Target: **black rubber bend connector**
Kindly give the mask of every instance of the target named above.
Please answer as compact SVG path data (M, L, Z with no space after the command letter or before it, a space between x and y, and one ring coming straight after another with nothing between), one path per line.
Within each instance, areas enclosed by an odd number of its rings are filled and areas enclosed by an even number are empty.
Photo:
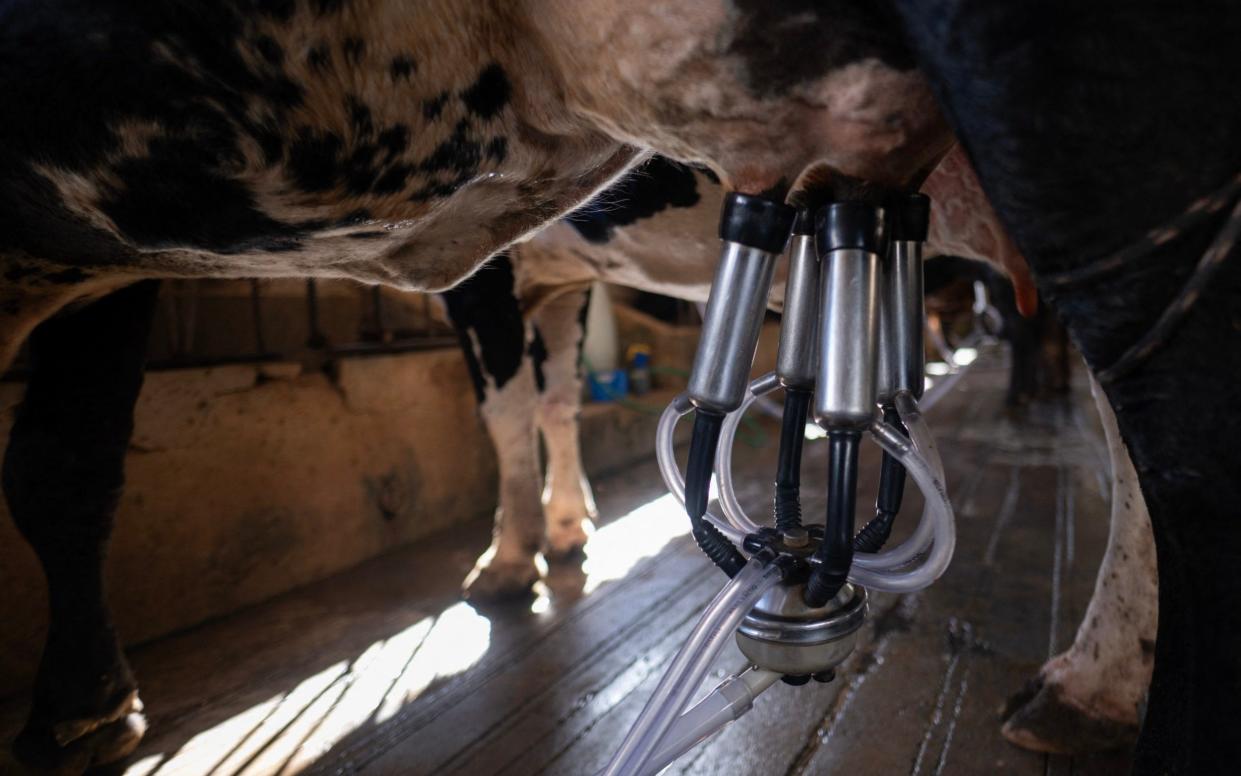
M723 414L707 411L700 408L695 413L685 481L685 507L691 522L692 535L700 548L713 562L731 578L745 566L745 558L727 538L713 525L704 519L708 504L709 488L715 456L724 418Z
M853 544L855 552L875 553L881 550L890 537L895 518L901 507L906 477L906 471L899 461L885 451L882 460L875 515L854 537ZM895 408L891 406L885 406L883 414L885 422L896 428L904 435L908 434Z
M857 429L833 429L828 432L830 463L829 472L827 517L824 537L812 560L814 569L805 587L804 600L807 605L816 608L826 605L837 593L845 583L852 564L853 550L854 518L858 470L858 457L862 432Z
M800 499L800 472L806 425L808 414L814 391L801 388L787 387L785 391L773 508L775 527L781 531L802 527Z

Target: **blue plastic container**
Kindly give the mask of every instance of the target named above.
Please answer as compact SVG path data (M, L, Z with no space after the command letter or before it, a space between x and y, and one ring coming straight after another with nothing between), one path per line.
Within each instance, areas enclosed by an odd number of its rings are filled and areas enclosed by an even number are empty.
M591 372L587 374L589 391L592 401L604 402L622 398L628 395L628 379L625 369L615 369L598 372Z

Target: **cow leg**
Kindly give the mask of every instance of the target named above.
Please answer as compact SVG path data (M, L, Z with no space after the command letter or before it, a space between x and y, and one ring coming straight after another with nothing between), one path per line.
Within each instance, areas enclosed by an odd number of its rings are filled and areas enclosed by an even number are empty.
M1149 518L1133 464L1120 437L1114 413L1101 389L1092 379L1092 390L1105 432L1112 469L1112 500L1109 538L1090 603L1071 648L1048 661L1026 687L1010 700L1002 733L1010 741L1029 750L1060 753L1081 753L1131 745L1136 740L1151 676L1158 615L1158 584L1154 541Z
M578 367L580 346L584 335L584 316L589 293L584 290L564 294L543 305L534 318L535 328L544 347L545 359L542 364L542 381L538 417L547 453L547 476L542 498L546 523L546 548L550 555L564 557L576 553L588 540L596 508L590 486L583 470L580 451L580 414L581 378Z
M37 675L29 720L13 745L16 757L33 768L58 773L79 773L92 765L121 759L135 748L145 729L135 681L125 660L104 598L103 566L123 478L123 462L133 425L133 408L141 386L146 345L158 284L146 281L114 293L79 310L44 322L30 335L32 374L12 429L3 468L3 488L14 521L39 558L48 583L50 628Z
M1084 12L1031 0L1010 0L1001 5L942 0L895 0L911 41L1001 218L1028 259L1042 292L1107 392L1149 510L1158 560L1159 622L1149 700L1135 757L1135 772L1143 774L1234 772L1241 757L1237 721L1241 716L1241 586L1239 579L1241 479L1236 475L1241 418L1233 393L1235 376L1241 373L1241 246L1233 238L1235 200L1229 184L1241 169L1241 108L1220 95L1236 91L1236 41L1241 35L1241 5L1213 4L1210 13L1186 14L1172 4L1111 4L1107 12Z
M1010 379L1006 402L1008 407L1021 407L1027 405L1038 392L1038 376L1039 342L1032 322L1015 316L1008 323L1007 337L1009 341L1011 361Z
M0 288L0 375L8 369L23 344L37 325L83 294L82 287L71 285L55 286L25 287L16 286Z
M538 398L533 360L529 352L527 330L515 292L513 267L507 256L500 255L465 282L441 295L448 315L458 333L480 404L480 411L496 452L499 471L499 495L492 541L464 582L464 593L474 600L500 599L528 593L543 571L539 553L543 537L543 511L540 495L541 472L538 455L536 417Z
M1066 395L1070 392L1072 374L1070 345L1066 331L1053 314L1043 306L1038 315L1041 342L1040 351L1040 393L1052 395Z
M543 511L539 486L542 478L538 454L536 423L538 400L532 359L524 355L519 371L501 388L487 391L482 407L482 415L497 454L499 473L499 501L496 511L492 542L463 583L465 592L473 600L492 600L524 595L541 576L543 570L539 552L543 537Z
M1010 357L1009 384L1005 404L1011 408L1025 407L1038 392L1038 371L1039 349L1038 323L1025 317L1018 311L1009 282L990 272L988 278L988 290L993 306L1001 313L1003 324L1003 338L1009 343Z

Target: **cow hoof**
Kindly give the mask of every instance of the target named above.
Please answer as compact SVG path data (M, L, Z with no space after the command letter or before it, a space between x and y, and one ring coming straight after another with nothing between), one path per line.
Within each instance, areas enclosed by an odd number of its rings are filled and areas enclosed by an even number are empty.
M501 562L493 559L485 565L477 564L463 582L463 594L469 600L479 602L496 602L516 600L531 596L534 584L542 578L542 569L534 559L524 562Z
M549 525L544 554L550 560L570 560L582 557L582 551L593 532L593 525L589 519L581 518L562 521L553 527Z
M135 751L148 728L137 693L132 693L120 709L96 720L75 720L48 726L31 720L13 742L13 757L25 773L40 776L77 776L92 768L120 761Z
M1010 697L1000 715L1003 721L1002 734L1008 741L1024 749L1053 754L1083 754L1133 746L1137 740L1138 726L1134 723L1097 716L1067 700L1058 685L1046 683L1042 674L1028 681L1023 689Z

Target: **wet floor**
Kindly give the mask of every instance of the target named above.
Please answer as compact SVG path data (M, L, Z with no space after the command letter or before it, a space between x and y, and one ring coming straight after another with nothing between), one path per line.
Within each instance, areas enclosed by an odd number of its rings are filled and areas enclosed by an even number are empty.
M184 774L592 774L606 763L699 613L724 581L691 544L684 516L665 493L651 462L595 482L602 522L581 564L555 564L540 597L482 611L458 600L457 585L488 540L488 525L463 526L334 578L214 623L130 651L152 727L135 758L112 773L140 776ZM874 596L861 644L832 683L773 687L738 724L681 758L668 774L1102 774L1126 771L1125 753L1084 758L1051 757L1015 749L1000 737L997 709L1049 656L1069 645L1089 597L1107 534L1108 463L1084 378L1078 374L1072 395L1012 414L1003 407L1006 374L999 354L989 354L927 416L941 443L960 532L954 565L932 589L908 596ZM765 444L753 433L736 455L741 500L755 513L765 508L774 467L775 428L768 425ZM826 443L807 442L804 474L806 515L822 514ZM717 664L712 683L742 667L742 657L731 645ZM873 492L879 456L872 449L863 456L863 490ZM10 737L22 709L13 703L0 709L0 736ZM902 515L917 515L914 496Z

